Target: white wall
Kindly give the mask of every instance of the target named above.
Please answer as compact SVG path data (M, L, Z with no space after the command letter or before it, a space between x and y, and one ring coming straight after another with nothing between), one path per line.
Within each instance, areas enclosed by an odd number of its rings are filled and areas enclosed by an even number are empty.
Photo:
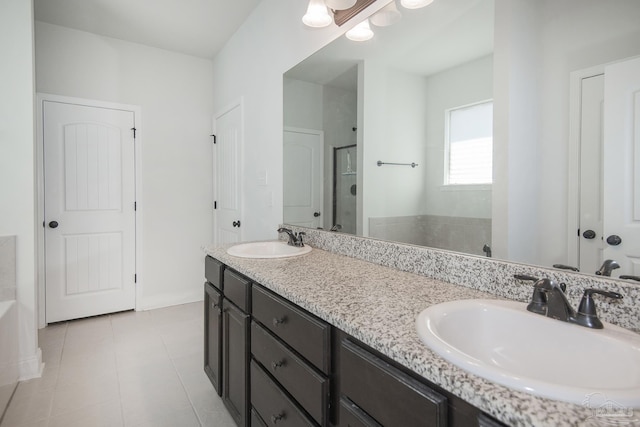
M506 228L494 228L493 241L495 257L549 266L555 263L567 263L567 237L577 231L567 229L569 110L569 77L571 72L631 56L640 55L640 9L636 0L620 0L613 3L596 0L547 0L536 2L525 0L496 0L496 12L494 80L495 84L494 186L493 211L494 224L505 224Z
M567 175L569 130L569 76L571 72L634 56L640 55L640 3L636 0L616 0L615 4L596 0L546 0L540 3L540 23L538 31L540 36L541 61L538 70L540 98L539 113L539 140L538 163L541 168L537 175L541 183L536 215L539 219L539 226L543 235L538 246L537 263L548 266L557 263L567 263L567 235L575 236L577 230L567 230Z
M307 6L307 2L296 0L263 0L214 60L213 89L214 106L216 111L241 98L244 102L245 143L244 176L244 200L245 220L242 231L244 240L268 239L276 237L276 227L282 220L282 136L283 114L283 73L355 24L351 22L340 28L333 26L322 29L315 29L304 26L301 21ZM266 170L269 178L268 186L259 186L256 173L261 170ZM367 8L366 14L383 6L384 1ZM273 205L269 206L272 195Z
M424 162L427 150L427 130L426 115L427 97L426 80L423 76L409 73L370 61L364 62L364 78L363 121L362 132L365 142L361 154L364 164L363 211L364 215L363 234L368 235L367 229L369 218L419 215L425 207L425 186L427 167ZM378 161L389 163L418 163L417 167L389 165L377 166Z
M138 262L143 289L143 300L137 302L138 308L152 308L202 299L203 255L200 247L212 241L212 151L210 138L213 114L211 72L211 61L39 22L36 22L36 88L40 92L141 106L142 123L139 134L142 142L142 197L138 199L142 212L143 233L142 244L143 259Z
M428 150L424 162L427 171L426 186L426 203L422 213L432 215L483 218L491 218L491 186L483 186L481 190L476 186L457 186L443 187L444 173L445 129L445 110L492 99L493 95L493 56L489 55L428 77L426 81L426 114Z
M0 235L16 235L16 289L18 309L18 321L20 377L26 379L39 375L41 367L39 350L37 345L35 231L34 109L33 10L31 1L17 0L3 0L0 4L0 56L3 62L0 71L0 146Z

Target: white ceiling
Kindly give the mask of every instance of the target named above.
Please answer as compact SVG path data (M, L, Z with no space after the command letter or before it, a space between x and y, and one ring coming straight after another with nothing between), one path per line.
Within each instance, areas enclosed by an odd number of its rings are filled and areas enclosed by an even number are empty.
M35 20L71 28L204 58L213 58L226 42L262 0L34 0Z
M384 28L371 26L375 34L373 40L359 43L340 37L287 72L286 76L295 79L355 90L357 83L356 63L361 60L369 60L408 72L428 76L475 59L491 54L493 49L494 0L440 0L422 9L410 10L400 8L403 17L399 23Z

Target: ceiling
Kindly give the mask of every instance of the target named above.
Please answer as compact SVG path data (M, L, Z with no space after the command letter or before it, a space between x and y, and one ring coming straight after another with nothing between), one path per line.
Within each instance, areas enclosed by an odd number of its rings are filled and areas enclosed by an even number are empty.
M355 91L357 86L357 73L356 64L362 60L369 60L411 73L427 76L438 73L457 65L489 55L493 52L494 0L448 0L435 2L431 5L421 9L409 10L400 7L402 18L400 22L388 27L373 27L375 35L369 42L355 43L342 36L287 72L286 76L295 79L334 86Z
M35 20L154 47L200 57L212 59L262 0L34 0Z

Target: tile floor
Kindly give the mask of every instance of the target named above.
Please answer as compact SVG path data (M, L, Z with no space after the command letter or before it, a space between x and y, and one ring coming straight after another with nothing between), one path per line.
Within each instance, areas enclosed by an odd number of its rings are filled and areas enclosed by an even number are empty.
M66 427L119 426L188 427L193 426L236 427L203 371L203 310L201 302L142 312L127 312L55 324L39 331L39 344L42 350L45 367L43 377L20 383L0 427Z

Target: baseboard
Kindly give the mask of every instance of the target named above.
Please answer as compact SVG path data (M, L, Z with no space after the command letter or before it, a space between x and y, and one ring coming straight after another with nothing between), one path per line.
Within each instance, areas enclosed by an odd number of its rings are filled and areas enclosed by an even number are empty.
M170 306L203 301L204 297L204 290L192 290L190 292L165 294L149 297L144 297L143 301L137 309L140 310L148 310L167 307Z
M42 376L42 372L44 368L44 364L42 361L42 353L40 348L37 348L36 354L33 356L19 361L19 380L23 381L35 378L38 378Z

